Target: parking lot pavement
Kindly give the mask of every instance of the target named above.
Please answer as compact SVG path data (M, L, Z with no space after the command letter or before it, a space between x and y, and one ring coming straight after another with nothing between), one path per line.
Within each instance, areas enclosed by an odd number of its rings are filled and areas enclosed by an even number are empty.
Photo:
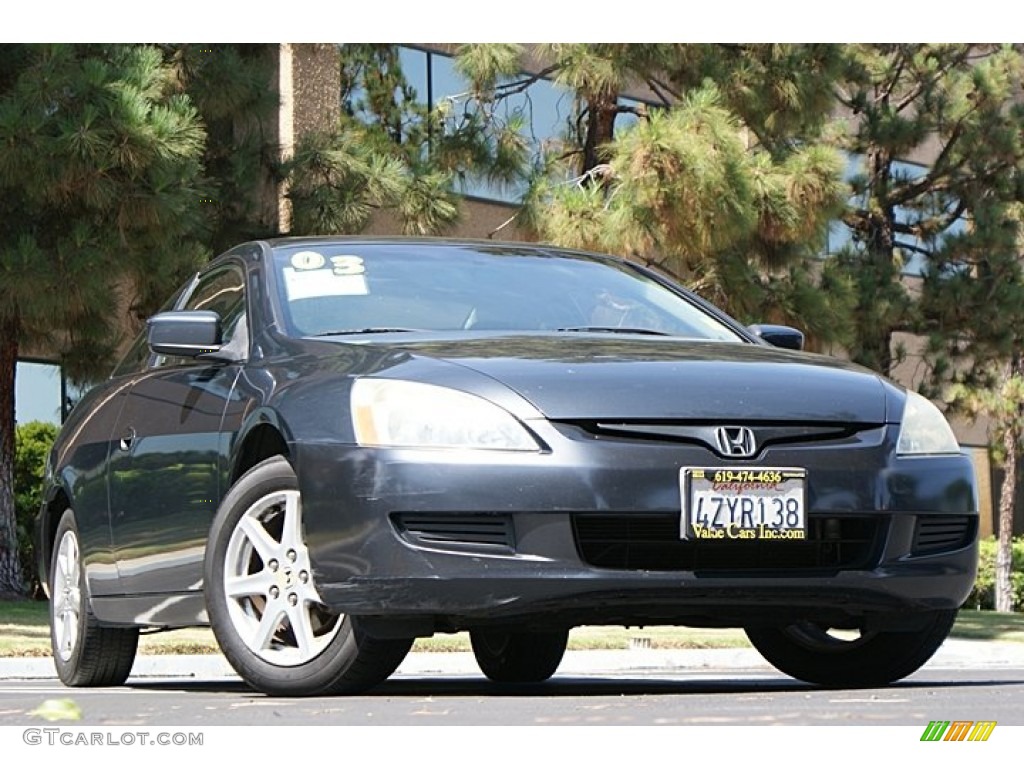
M734 669L767 670L772 669L752 648L733 649L681 650L641 649L567 651L558 674L595 674L651 671L724 670ZM1018 643L950 639L946 642L927 665L927 669L1024 668L1024 644ZM212 679L236 676L226 661L221 655L151 655L137 657L132 674L135 678L158 677ZM397 671L396 675L415 675L478 674L478 667L470 652L414 652L409 655ZM52 660L48 658L0 658L0 680L23 680L56 678Z

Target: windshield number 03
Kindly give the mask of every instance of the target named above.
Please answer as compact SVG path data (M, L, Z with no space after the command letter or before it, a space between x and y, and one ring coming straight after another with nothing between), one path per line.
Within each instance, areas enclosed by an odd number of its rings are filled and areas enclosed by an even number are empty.
M363 275L366 271L364 261L361 257L355 256L332 256L330 260L333 270L333 274L337 276L350 276Z

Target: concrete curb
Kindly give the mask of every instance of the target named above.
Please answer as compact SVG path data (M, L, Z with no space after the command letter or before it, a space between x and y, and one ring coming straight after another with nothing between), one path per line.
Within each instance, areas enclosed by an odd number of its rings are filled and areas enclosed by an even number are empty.
M567 652L557 674L584 675L662 672L673 673L744 670L760 673L775 673L753 648L734 649L682 650L649 649L574 651ZM947 640L924 669L955 669L1024 668L1024 644L990 641ZM221 655L150 655L137 657L132 674L133 678L180 678L206 680L237 677ZM472 654L467 652L417 652L410 654L395 674L402 676L480 675ZM56 678L52 660L48 658L0 658L0 680L35 680Z

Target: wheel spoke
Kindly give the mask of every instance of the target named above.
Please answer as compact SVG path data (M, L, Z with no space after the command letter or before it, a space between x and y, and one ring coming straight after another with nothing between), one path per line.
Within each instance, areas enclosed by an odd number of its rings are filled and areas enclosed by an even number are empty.
M69 575L77 579L80 558L78 553L77 540L74 536L67 536L67 543L69 566Z
M72 652L77 631L76 620L75 622L76 615L70 611L63 613L62 620L63 635L60 639L60 643L61 649L68 653Z
M57 608L59 607L55 603L51 619L53 632L54 643L58 651L63 651L66 633L66 629L64 624L65 620L65 613Z
M265 564L272 559L279 557L280 544L274 540L262 525L256 520L250 517L243 517L239 522L239 527L253 546Z
M62 580L71 576L74 569L72 558L66 539L64 545L61 549L60 555L58 559L58 575Z
M316 641L310 619L308 603L301 602L297 605L289 607L288 616L301 658L306 659L315 655L314 647Z
M302 547L301 516L300 498L298 492L288 492L286 496L281 544L283 549L297 549Z
M273 606L268 604L260 620L255 632L250 642L250 647L257 651L265 650L269 645L272 638L280 626L282 619L286 614L282 608Z
M267 571L261 571L254 574L225 578L225 589L228 597L235 598L256 595L267 595L273 583L273 579Z

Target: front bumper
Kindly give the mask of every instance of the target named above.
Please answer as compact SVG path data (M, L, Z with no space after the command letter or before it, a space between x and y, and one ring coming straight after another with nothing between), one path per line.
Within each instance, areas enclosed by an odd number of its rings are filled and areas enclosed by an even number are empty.
M905 459L892 458L897 429L891 425L822 444L770 447L751 466L807 468L809 523L836 519L862 521L873 537L852 558L834 553L844 542L826 542L825 553L795 559L747 558L743 549L722 560L716 553L670 562L681 543L671 540L652 568L647 561L597 557L582 544L580 519L606 516L629 528L632 521L679 520L678 468L682 466L718 466L726 463L698 445L594 439L553 428L542 437L552 450L538 454L368 449L333 443L297 443L293 455L303 497L304 525L321 597L334 609L402 627L395 631L419 634L505 623L537 628L589 624L683 624L703 626L736 626L814 618L836 626L871 623L896 627L925 610L958 608L972 589L977 561L977 508L972 463L964 456ZM931 546L921 546L923 523L957 522L959 534ZM408 524L408 520L467 521L458 535ZM483 522L484 534L471 536L475 522Z

